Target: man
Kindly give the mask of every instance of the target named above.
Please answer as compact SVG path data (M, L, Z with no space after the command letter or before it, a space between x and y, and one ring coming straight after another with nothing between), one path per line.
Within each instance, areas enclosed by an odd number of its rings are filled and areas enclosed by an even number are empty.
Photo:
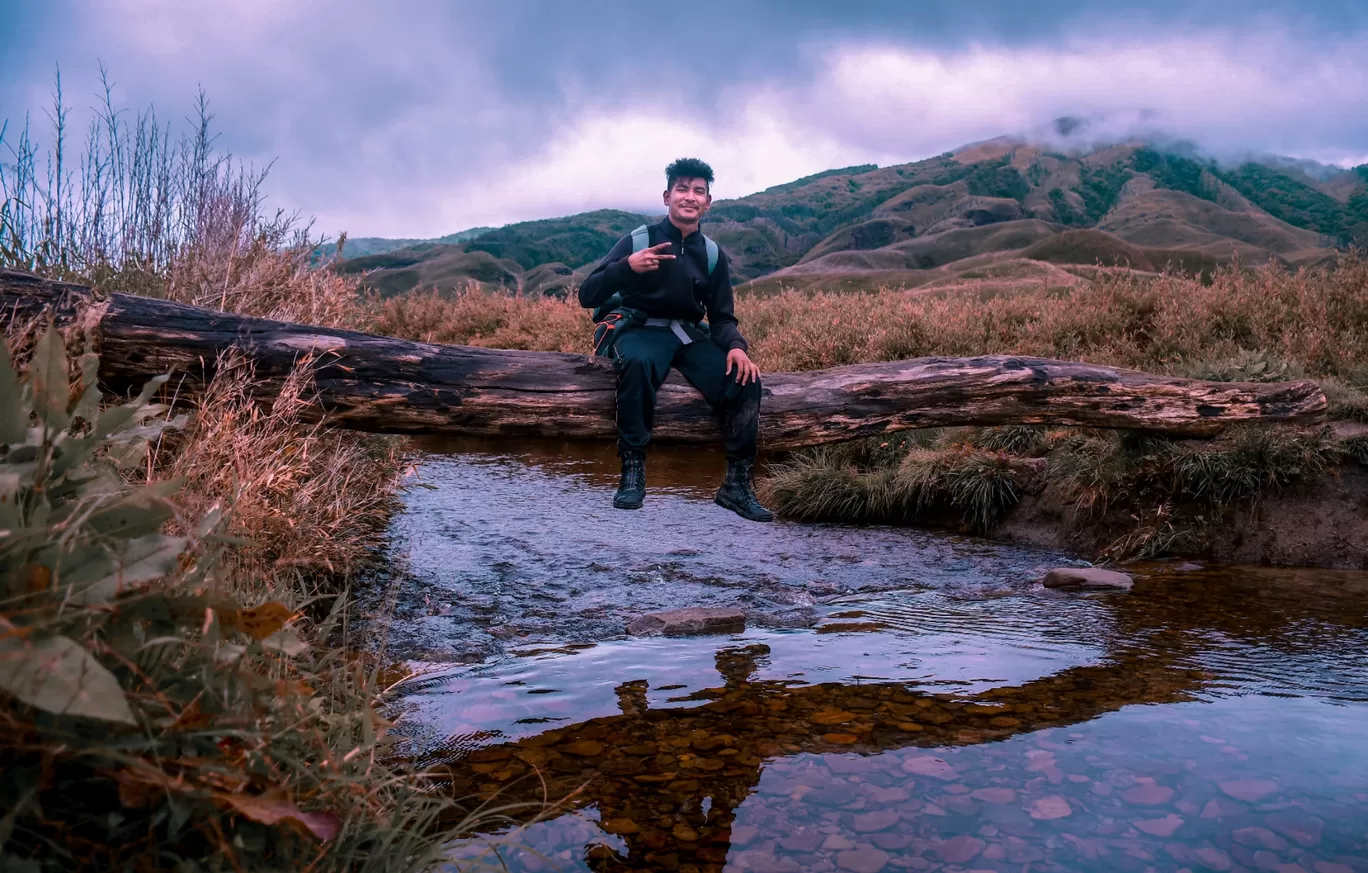
M705 398L720 416L728 471L714 501L750 520L771 521L774 516L758 502L751 479L757 450L761 388L759 369L750 359L735 316L728 258L714 247L716 263L710 270L709 241L698 227L711 202L712 169L699 159L679 159L666 168L667 186L662 198L668 214L660 223L649 226L644 246L635 246L631 235L620 240L579 289L580 304L590 308L601 306L617 293L628 316L611 346L619 380L617 394L618 449L623 471L613 506L622 509L639 509L645 496L645 449L650 440L657 392L673 365Z

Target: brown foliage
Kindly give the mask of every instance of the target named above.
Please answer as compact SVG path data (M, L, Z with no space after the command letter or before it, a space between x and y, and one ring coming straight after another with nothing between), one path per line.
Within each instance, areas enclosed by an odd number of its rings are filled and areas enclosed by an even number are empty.
M221 361L216 375L183 437L165 445L154 478L181 478L187 483L181 499L193 518L217 503L232 507L227 518L229 533L246 541L229 554L230 580L274 580L275 586L292 580L299 594L311 593L319 584L334 584L355 574L380 541L394 506L400 466L398 443L334 430L302 421L311 383L310 364L305 359L268 407L251 398L252 371L248 363L231 359Z
M1065 294L1029 285L1009 295L927 297L892 289L869 294L791 291L762 297L741 296L736 309L753 358L767 371L790 371L935 355L1029 354L1163 372L1188 372L1202 364L1254 352L1294 364L1313 377L1338 377L1354 382L1368 372L1368 259L1352 253L1334 268L1310 268L1292 272L1273 266L1257 270L1223 268L1207 284L1177 275L1154 278L1119 272L1100 274L1096 282ZM473 287L448 298L428 291L393 298L380 305L371 331L430 342L550 351L586 352L591 325L587 314L574 300L502 294Z

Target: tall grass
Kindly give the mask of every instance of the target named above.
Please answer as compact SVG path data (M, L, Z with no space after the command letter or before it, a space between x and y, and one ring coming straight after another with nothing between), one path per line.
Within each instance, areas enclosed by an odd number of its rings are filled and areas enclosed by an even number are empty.
M1357 252L1346 255L1337 266L1288 271L1275 265L1260 269L1220 268L1207 284L1175 274L1156 278L1117 272L1101 273L1095 282L1065 294L1026 285L1010 295L925 297L892 289L873 293L786 292L763 296L740 295L736 309L753 358L768 371L794 371L925 356L1031 355L1214 378L1266 380L1278 377L1336 378L1352 389L1368 383L1368 260ZM450 297L420 291L385 301L372 327L376 332L426 341L552 351L585 351L590 330L589 316L571 299L508 295L473 287Z
M1026 285L1009 294L924 296L888 289L874 293L787 292L738 298L737 312L753 358L767 371L800 370L919 357L1017 354L1076 360L1220 381L1319 380L1328 396L1332 418L1368 421L1368 258L1351 251L1335 265L1303 269L1222 267L1201 281L1177 275L1151 277L1110 270L1068 292ZM774 466L762 487L781 515L801 519L932 524L979 532L990 531L1043 475L1089 525L1111 511L1132 528L1102 550L1114 557L1198 548L1226 511L1305 482L1362 449L1339 448L1323 433L1244 428L1205 446L1121 435L1020 427L961 430L918 438L900 436L799 453ZM450 297L418 292L384 301L375 325L377 331L431 341L585 353L590 319L571 299L527 298L471 288Z
M300 419L313 379L306 360L272 404L253 401L250 366L228 358L196 406L165 394L144 418L166 418L141 457L98 495L65 502L63 512L100 500L156 498L155 528L184 547L124 595L93 613L70 604L63 582L75 548L105 550L100 531L39 536L36 557L9 565L16 527L0 523L0 562L10 599L0 603L0 757L5 783L0 809L0 855L31 859L29 868L416 870L437 860L444 840L473 826L419 778L386 763L382 652L348 649L349 589L374 559L394 503L403 459L396 441L332 431ZM190 131L179 136L152 111L130 114L116 108L108 89L76 157L58 80L46 146L26 127L0 132L0 264L63 280L253 315L327 325L363 326L371 314L355 284L311 263L316 243L296 217L264 208L266 169L246 166L215 147L207 101L201 95ZM64 634L119 681L130 710L118 709L118 731L90 723L88 714L46 712L32 703L34 687L12 683L37 641ZM89 409L35 447L13 442L0 448L2 491L35 451L60 460L63 445L79 445L92 421ZM35 337L54 335L43 326L5 325L29 397L54 382ZM71 373L79 395L87 398L94 369L89 355ZM48 491L39 480L17 491L27 502ZM153 658L138 648L153 638L169 657ZM64 341L79 352L85 341L74 328ZM276 632L292 634L284 647L270 648Z

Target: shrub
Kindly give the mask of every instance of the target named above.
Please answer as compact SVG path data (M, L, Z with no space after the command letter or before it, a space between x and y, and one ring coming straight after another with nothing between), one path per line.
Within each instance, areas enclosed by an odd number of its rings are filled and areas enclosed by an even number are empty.
M222 506L189 516L176 501L179 481L127 485L123 471L145 465L151 440L184 423L150 398L166 377L155 380L133 401L101 410L93 355L80 359L80 381L69 386L67 358L60 335L50 328L38 339L25 379L17 379L8 354L0 355L0 695L8 699L0 717L0 796L5 797L0 849L13 862L37 870L106 866L133 869L410 869L435 859L435 843L412 825L431 822L441 804L383 768L384 725L374 708L380 697L375 680L341 653L309 646L295 628L299 613L276 601L245 608L216 585ZM163 532L169 523L184 529L180 537Z

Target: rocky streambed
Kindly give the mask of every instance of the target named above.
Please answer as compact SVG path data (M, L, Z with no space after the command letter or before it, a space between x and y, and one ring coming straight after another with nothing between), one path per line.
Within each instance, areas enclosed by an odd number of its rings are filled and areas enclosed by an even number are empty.
M392 650L424 673L408 686L402 722L412 754L440 769L452 794L510 807L510 820L452 849L452 869L571 870L1241 870L1368 871L1368 573L1155 566L1140 569L1131 590L1105 594L1051 590L1038 584L1046 569L1078 563L1057 552L891 528L746 523L709 502L723 463L715 454L661 452L651 461L648 505L634 514L609 507L616 472L610 446L432 444L396 527L396 618L384 626ZM710 635L670 636L631 621L680 606L741 611L747 624Z

